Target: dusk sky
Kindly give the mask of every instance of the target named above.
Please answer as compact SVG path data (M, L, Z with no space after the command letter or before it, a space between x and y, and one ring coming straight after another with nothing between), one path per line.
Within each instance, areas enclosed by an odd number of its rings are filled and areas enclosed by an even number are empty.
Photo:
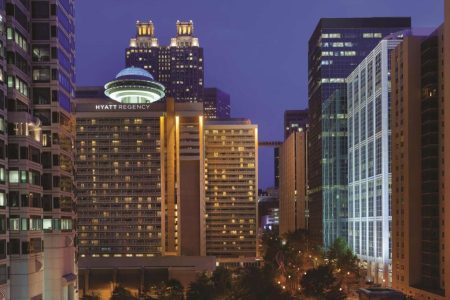
M207 87L218 87L231 95L232 117L248 117L259 126L260 140L281 140L283 136L283 114L285 109L302 109L307 107L307 44L309 37L320 18L333 17L411 16L414 27L437 27L443 21L443 0L283 0L192 0L77 0L76 7L77 85L102 85L113 78L125 65L124 51L135 32L135 20L152 20L155 25L155 31L161 45L166 45L174 34L176 20L194 20L195 33L204 49L205 63L205 82ZM273 185L273 167L272 150L261 150L260 163L260 189Z

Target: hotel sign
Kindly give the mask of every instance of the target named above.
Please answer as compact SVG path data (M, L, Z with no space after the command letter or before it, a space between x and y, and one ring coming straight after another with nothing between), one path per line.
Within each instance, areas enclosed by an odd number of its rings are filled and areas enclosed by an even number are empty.
M148 104L96 104L95 106L95 110L98 111L125 111L129 110L136 111L144 111L151 110L152 105Z

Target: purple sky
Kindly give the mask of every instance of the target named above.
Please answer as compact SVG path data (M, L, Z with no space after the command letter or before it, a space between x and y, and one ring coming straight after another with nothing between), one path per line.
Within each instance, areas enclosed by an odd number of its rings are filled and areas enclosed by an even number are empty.
M155 32L161 44L168 44L170 39L175 33L175 21L180 20L193 20L196 34L205 53L205 77L206 85L219 87L231 95L232 107L232 115L236 117L248 117L259 126L260 140L281 140L283 132L283 112L287 109L301 109L307 107L307 42L320 17L364 17L387 16L411 16L415 27L437 27L443 21L443 0L318 0L312 1L292 0L131 0L78 0L76 3L77 85L102 85L113 77L124 65L124 49L128 46L129 38L135 34L135 20L152 20L155 25ZM273 171L272 150L261 150L260 161L260 189L273 185Z

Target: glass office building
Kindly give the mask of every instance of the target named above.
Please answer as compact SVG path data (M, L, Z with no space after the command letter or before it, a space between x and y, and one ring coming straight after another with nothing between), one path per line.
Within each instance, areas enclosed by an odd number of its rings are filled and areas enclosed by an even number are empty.
M369 279L381 284L391 282L391 224L392 220L391 211L391 139L390 116L391 97L390 76L390 52L402 41L397 39L385 39L366 57L347 79L348 137L348 244L361 260L367 263Z
M325 180L323 162L334 160L339 153L334 153L335 146L329 148L325 154L323 137L329 136L328 129L323 127L325 122L334 129L339 125L328 124L334 120L344 123L342 117L346 118L346 106L341 110L336 111L336 115L327 115L328 121L323 122L323 115L334 105L327 102L336 100L332 94L338 89L345 89L346 85L345 80L360 62L369 54L382 38L390 34L410 27L411 23L410 18L334 18L320 20L309 41L308 65L309 87L309 147L308 151L309 171L308 177L309 189L309 227L312 237L319 242L324 242L326 247L337 237L347 237L347 198L324 198L334 194L325 192L331 188L341 188L347 185L347 168L336 165L329 166L329 168L336 168L327 172L343 172L331 183ZM343 146L346 142L345 135L341 142ZM336 185L334 187L324 187L328 184ZM324 205L325 201L332 205Z

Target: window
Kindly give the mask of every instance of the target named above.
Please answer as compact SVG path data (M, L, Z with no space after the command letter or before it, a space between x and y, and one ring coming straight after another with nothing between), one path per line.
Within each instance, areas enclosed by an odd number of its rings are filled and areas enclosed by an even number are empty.
M0 190L0 207L5 207L6 205L6 197L5 192L4 190Z
M19 216L11 216L9 219L9 230L14 231L19 231L20 229L20 220Z
M46 62L50 61L50 46L48 45L33 45L32 52L32 60L35 62Z
M49 23L33 23L32 26L32 39L35 40L49 40L50 38L50 27Z
M12 183L19 183L19 171L17 170L10 170L9 173L9 182Z
M44 218L43 221L43 230L52 230L52 219L50 218Z
M69 219L62 218L61 221L61 230L64 231L68 231L72 230L72 221L73 220Z
M0 264L0 284L5 284L7 282L8 278L8 270L6 264L2 264L1 266Z
M32 73L33 81L36 82L49 82L50 80L50 68L48 67L37 67L33 68L33 75Z
M11 255L19 255L20 253L20 239L10 239L9 244L9 250Z
M42 219L40 217L36 216L32 216L30 219L30 226L29 230L34 231L38 231L42 229Z
M32 10L31 8L32 14L32 18L48 18L50 14L49 7L49 1L33 1L32 4Z
M6 249L6 240L2 239L1 241L0 239L0 259L5 259L6 257L7 252Z

